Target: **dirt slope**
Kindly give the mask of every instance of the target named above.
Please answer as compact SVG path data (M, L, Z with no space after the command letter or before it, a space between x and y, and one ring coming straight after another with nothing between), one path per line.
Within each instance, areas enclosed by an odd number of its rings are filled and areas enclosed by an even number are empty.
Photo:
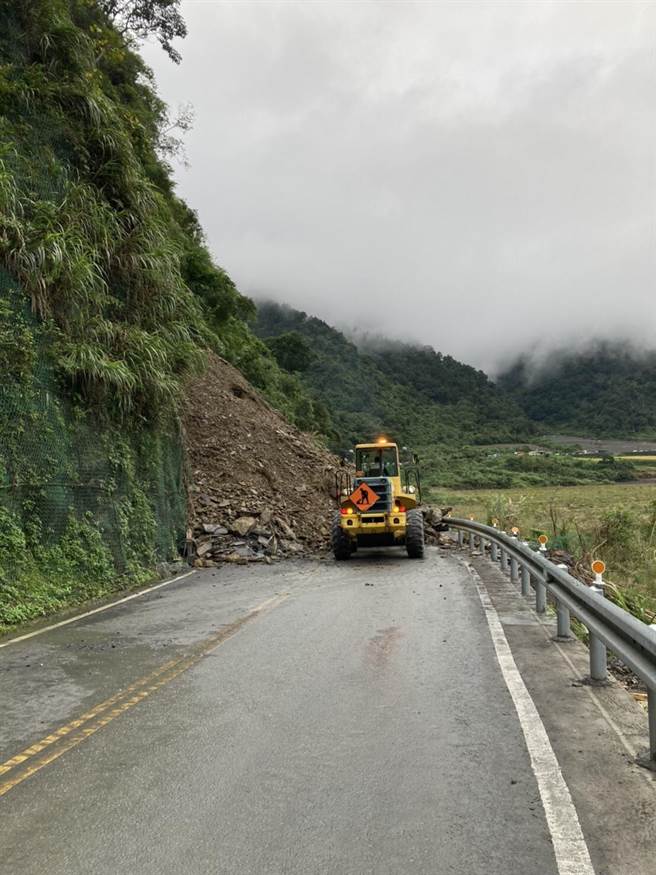
M272 557L313 552L327 548L330 518L335 506L330 494L334 489L334 476L341 462L307 435L294 428L264 400L236 369L214 355L205 374L190 385L185 406L184 423L190 467L190 510L198 565L205 565L220 561L270 561Z

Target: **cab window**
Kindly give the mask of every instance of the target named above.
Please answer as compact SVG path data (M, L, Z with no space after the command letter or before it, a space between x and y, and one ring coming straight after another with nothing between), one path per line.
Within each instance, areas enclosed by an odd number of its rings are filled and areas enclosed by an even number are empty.
M398 476L397 456L394 448L373 448L358 450L356 454L356 475L362 477Z

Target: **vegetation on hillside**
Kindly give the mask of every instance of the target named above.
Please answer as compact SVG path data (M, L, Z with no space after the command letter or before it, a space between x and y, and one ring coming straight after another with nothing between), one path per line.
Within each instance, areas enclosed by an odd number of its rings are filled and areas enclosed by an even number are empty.
M53 363L69 390L104 414L133 415L146 421L175 411L187 376L203 367L205 349L212 348L238 364L291 418L309 429L315 426L311 404L296 381L280 370L270 352L249 331L244 320L254 312L252 302L240 295L226 273L213 264L195 215L175 195L169 167L162 154L162 140L170 120L167 109L156 93L150 72L132 46L135 37L154 32L171 52L170 39L184 31L172 12L177 4L158 2L130 4L104 0L21 0L0 7L0 130L3 144L0 154L0 264L20 283L40 320L49 320Z
M287 348L295 338L297 345L302 338L309 352L299 369L302 382L328 407L332 420L331 443L337 448L347 448L356 441L387 430L400 440L419 444L438 443L463 444L526 439L533 432L533 426L515 403L498 391L483 373L426 347L422 348L388 342L378 349L361 349L342 333L319 319L288 307L270 302L259 303L254 330L273 349L284 341Z
M333 422L329 437L335 449L347 449L355 442L383 432L418 449L425 484L445 487L498 488L538 485L569 485L630 480L636 475L632 464L610 458L595 466L587 460L556 452L535 456L525 452L490 447L485 444L529 441L537 429L508 394L490 382L484 373L426 347L416 347L381 339L358 346L341 332L322 321L286 306L266 301L258 305L255 329L277 356L281 366L291 369L325 405Z
M521 358L499 378L498 385L513 397L529 417L543 427L586 436L621 437L652 435L656 432L656 352L640 353L623 344L602 343L593 348L570 353L555 353L550 363L537 372L527 357Z
M471 446L427 445L417 448L421 462L423 481L429 487L443 488L504 489L518 487L557 486L570 486L603 483L627 482L637 479L637 467L630 461L609 457L598 461L564 454L532 455L528 447L518 450Z

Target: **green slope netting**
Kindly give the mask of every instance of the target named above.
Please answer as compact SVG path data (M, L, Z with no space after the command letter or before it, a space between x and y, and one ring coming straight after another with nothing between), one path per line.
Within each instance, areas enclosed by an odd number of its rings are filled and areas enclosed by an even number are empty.
M99 550L104 559L104 574L110 564L117 576L133 573L159 560L173 557L185 528L186 510L181 439L176 427L130 434L102 425L64 400L49 362L49 347L53 341L47 326L41 326L31 317L25 297L6 273L0 272L0 497L0 581L9 583L12 573L21 569L27 553L36 558L57 545L70 552Z

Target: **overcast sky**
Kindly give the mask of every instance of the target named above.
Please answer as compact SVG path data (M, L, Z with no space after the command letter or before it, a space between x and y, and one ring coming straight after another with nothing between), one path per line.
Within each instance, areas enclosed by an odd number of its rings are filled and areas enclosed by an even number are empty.
M190 35L179 45L184 61L177 67L155 45L144 47L163 97L172 105L193 102L196 121L186 140L190 169L176 169L180 194L198 211L214 256L247 295L278 299L339 325L424 343L491 371L512 353L581 341L589 337L629 337L655 346L656 4L641 2L478 3L344 2L230 2L182 0Z

